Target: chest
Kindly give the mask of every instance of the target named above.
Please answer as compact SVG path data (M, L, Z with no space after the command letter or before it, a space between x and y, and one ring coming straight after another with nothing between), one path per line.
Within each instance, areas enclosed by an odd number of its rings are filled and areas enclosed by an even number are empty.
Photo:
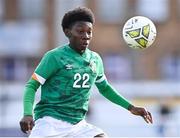
M56 73L55 77L59 79L62 82L60 83L68 86L72 86L74 88L90 88L90 86L94 83L97 76L97 65L96 60L93 59L87 60L79 58L67 58L66 56L66 59L61 60L61 67Z
M96 60L93 59L87 60L79 58L71 58L67 59L64 59L61 63L61 68L59 74L60 72L62 76L67 76L71 77L75 75L77 73L81 74L82 75L86 73L89 74L90 78L92 75L92 77L97 75L97 65Z

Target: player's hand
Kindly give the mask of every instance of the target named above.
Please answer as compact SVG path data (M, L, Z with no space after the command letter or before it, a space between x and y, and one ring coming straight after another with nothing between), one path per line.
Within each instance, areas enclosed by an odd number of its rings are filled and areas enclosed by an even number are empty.
M25 116L21 119L20 124L20 126L22 131L27 134L30 133L30 132L32 129L34 125L33 117L31 116Z
M132 114L142 116L144 120L148 123L153 123L153 121L152 116L150 112L141 107L139 107L131 106L129 109L129 110Z

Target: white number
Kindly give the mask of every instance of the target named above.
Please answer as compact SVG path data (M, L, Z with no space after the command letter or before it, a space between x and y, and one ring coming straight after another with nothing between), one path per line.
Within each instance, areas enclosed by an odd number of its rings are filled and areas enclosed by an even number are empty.
M89 86L90 85L86 84L87 83L89 79L89 75L86 73L84 74L83 75L83 80L82 87L85 88L89 88Z
M80 87L85 88L89 88L90 87L87 83L89 80L89 75L87 73L83 74L82 78L81 76L79 73L76 73L74 76L74 81L75 79L73 86L75 88L82 88ZM82 86L79 84L77 83L81 81L81 78L83 81Z
M81 79L81 75L78 73L77 72L74 76L74 81L75 79L73 86L75 88L81 88L81 85L77 84Z

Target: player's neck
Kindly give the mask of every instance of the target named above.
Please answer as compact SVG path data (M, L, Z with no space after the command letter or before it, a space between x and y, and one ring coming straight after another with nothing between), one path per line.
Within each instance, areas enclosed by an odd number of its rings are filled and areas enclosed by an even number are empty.
M69 43L69 47L79 54L82 55L85 51L86 50L81 50L81 51L70 44Z

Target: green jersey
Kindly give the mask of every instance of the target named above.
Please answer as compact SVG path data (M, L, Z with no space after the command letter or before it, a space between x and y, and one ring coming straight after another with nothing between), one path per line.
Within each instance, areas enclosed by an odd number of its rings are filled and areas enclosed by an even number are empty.
M41 87L41 99L37 104L34 111L35 115L35 120L44 116L51 116L57 119L60 119L74 124L84 119L85 115L88 110L88 104L90 96L90 90L94 83L99 83L105 80L103 65L100 56L96 53L88 49L81 55L75 51L68 45L65 45L54 49L46 53L37 67L33 75L33 78L40 82L42 86Z

